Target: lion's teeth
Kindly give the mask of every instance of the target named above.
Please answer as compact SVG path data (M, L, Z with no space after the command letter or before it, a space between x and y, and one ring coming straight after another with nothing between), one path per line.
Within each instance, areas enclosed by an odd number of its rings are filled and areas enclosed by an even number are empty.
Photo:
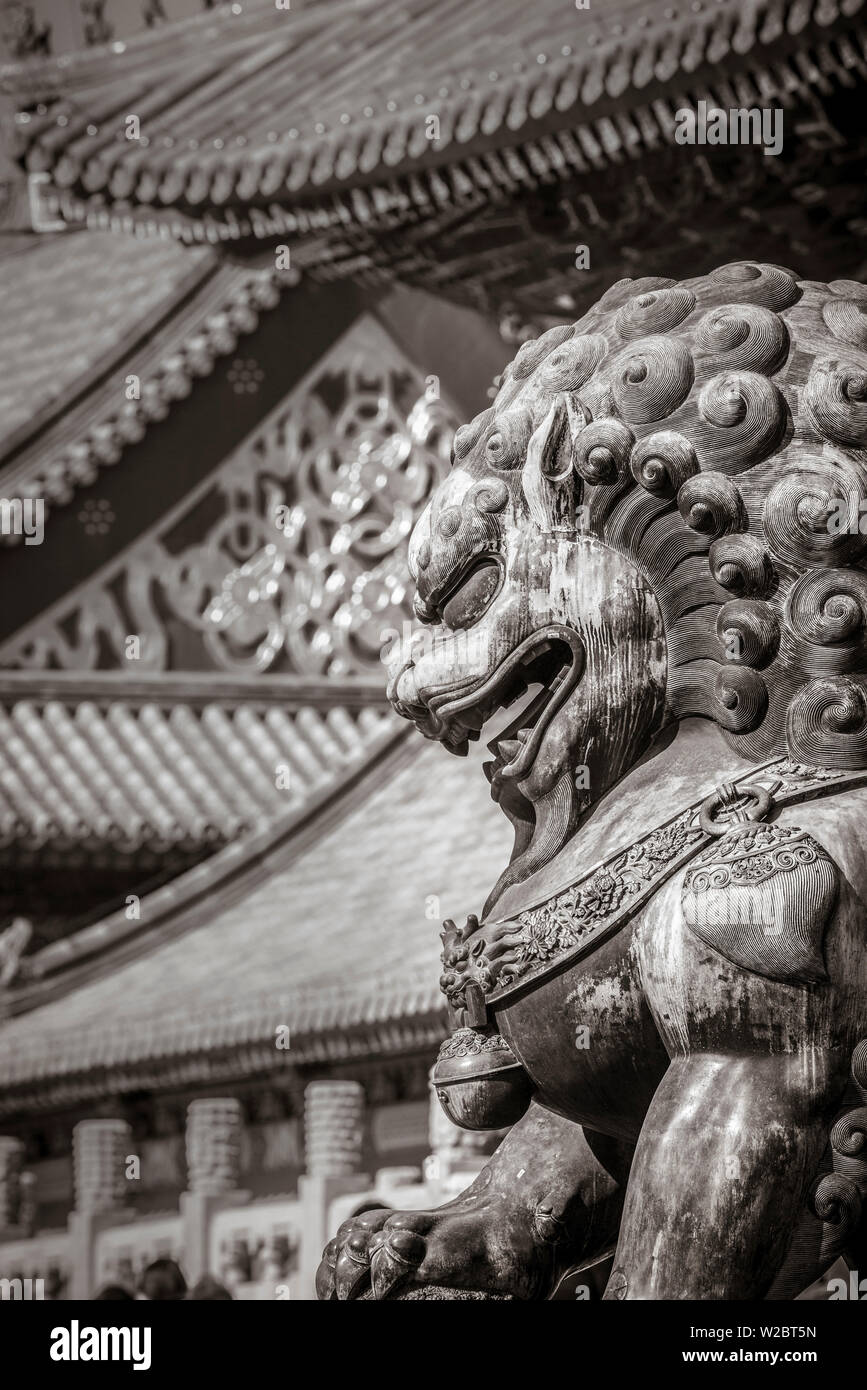
M549 685L548 689L551 694L555 693L563 683L566 678L567 670L563 668Z
M531 728L523 728L517 731L516 738L523 744L529 739L532 732Z
M523 745L516 739L504 739L499 742L498 750L500 755L508 764L521 753Z

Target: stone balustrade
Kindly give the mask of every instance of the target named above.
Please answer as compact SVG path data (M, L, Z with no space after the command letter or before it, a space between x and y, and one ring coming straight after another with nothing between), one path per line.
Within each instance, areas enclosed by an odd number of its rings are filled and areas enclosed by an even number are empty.
M238 1299L312 1299L314 1274L326 1236L344 1216L372 1203L409 1209L439 1201L447 1174L466 1181L466 1172L484 1161L479 1146L444 1129L450 1122L432 1114L430 1181L423 1180L421 1169L405 1165L379 1169L373 1180L362 1171L367 1121L364 1088L356 1082L326 1080L309 1083L305 1095L305 1169L296 1194L253 1199L242 1187L243 1110L236 1098L201 1098L188 1106L186 1141L188 1189L181 1195L179 1210L150 1215L135 1213L134 1146L130 1126L120 1119L98 1119L79 1122L73 1136L75 1206L68 1231L37 1234L28 1239L19 1226L0 1230L0 1278L43 1278L47 1297L90 1297L102 1283L117 1282L135 1285L148 1262L165 1255L177 1259L190 1281L207 1270L227 1284ZM23 1149L19 1141L0 1138L0 1209L19 1218L34 1194L22 1177Z

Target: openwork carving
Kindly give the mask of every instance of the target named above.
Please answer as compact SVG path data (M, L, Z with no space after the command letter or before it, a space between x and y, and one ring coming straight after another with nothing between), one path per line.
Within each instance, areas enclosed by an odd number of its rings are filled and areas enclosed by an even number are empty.
M159 528L137 543L117 566L76 591L58 614L27 627L0 654L4 666L83 669L127 666L126 637L140 637L138 670L210 666L230 671L286 670L307 675L343 675L378 669L384 631L400 627L412 612L405 555L407 538L431 490L447 466L454 424L444 404L424 398L424 381L373 319L361 319L321 362L311 383L293 393L251 438Z

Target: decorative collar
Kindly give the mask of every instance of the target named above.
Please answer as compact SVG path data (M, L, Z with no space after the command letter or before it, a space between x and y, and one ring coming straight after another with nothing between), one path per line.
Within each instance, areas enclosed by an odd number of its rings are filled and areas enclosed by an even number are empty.
M841 770L817 768L778 759L719 786L716 790L577 878L571 885L542 902L519 912L513 919L480 924L473 916L462 929L449 920L444 923L441 985L459 1026L485 1027L488 1008L529 989L589 952L624 925L667 879L737 821L763 821L773 808L812 799L841 788L867 784L867 770Z

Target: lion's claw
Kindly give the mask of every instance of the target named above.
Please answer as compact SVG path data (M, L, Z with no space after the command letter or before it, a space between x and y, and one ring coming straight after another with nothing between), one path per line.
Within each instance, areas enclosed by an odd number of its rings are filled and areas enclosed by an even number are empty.
M369 1248L378 1231L391 1213L386 1210L365 1213L361 1216L343 1222L334 1239L325 1248L315 1281L317 1297L323 1300L353 1301L368 1289L370 1281L370 1257Z
M395 1212L391 1211L368 1212L343 1224L336 1238L326 1249L317 1279L318 1296L348 1301L370 1294L379 1301L399 1296L406 1289L429 1285L462 1288L462 1273L469 1257L474 1272L481 1272L487 1259L485 1234L489 1226L489 1216L478 1210L466 1211L451 1208L434 1211Z
M370 1264L367 1251L368 1239L366 1234L358 1232L349 1238L337 1260L335 1271L335 1286L338 1299L346 1301L356 1298L366 1286L370 1275Z
M335 1237L325 1249L316 1278L317 1297L321 1299L348 1301L357 1299L371 1287L375 1299L387 1299L414 1277L426 1257L427 1247L424 1237L415 1226L429 1224L430 1218L418 1213L400 1213L378 1210L344 1222Z
M332 1239L325 1248L315 1279L315 1289L317 1298L322 1301L334 1300L337 1296L335 1286L335 1269L339 1244L337 1239Z
M387 1298L412 1277L424 1260L426 1253L426 1243L421 1236L411 1231L398 1228L390 1230L386 1227L371 1243L370 1255L372 1287L375 1299L380 1300Z

